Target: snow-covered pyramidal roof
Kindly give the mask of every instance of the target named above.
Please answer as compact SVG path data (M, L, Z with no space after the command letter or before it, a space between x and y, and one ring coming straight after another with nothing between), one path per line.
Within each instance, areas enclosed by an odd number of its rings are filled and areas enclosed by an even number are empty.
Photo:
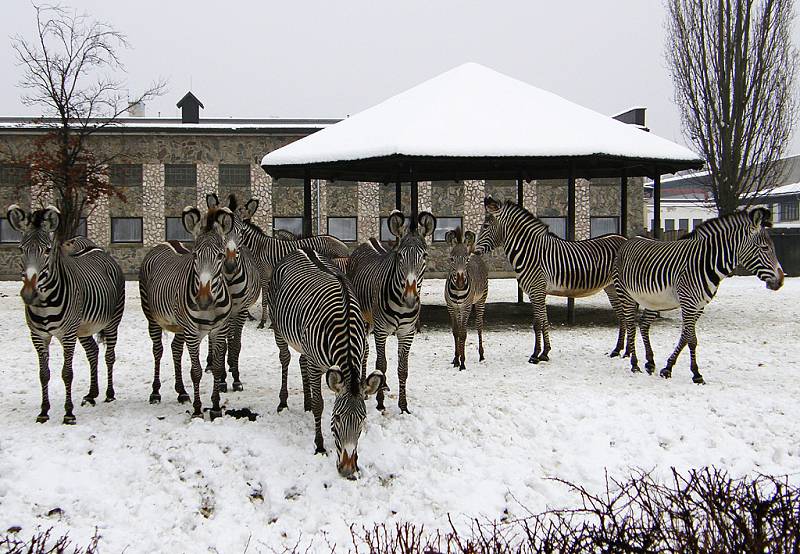
M379 159L423 157L466 158L571 158L593 156L685 163L696 167L703 161L689 149L571 102L563 98L475 63L467 63L442 74L338 123L270 153L263 158L262 165L268 171L285 175L289 166L321 166L334 163ZM370 164L360 164L364 170Z

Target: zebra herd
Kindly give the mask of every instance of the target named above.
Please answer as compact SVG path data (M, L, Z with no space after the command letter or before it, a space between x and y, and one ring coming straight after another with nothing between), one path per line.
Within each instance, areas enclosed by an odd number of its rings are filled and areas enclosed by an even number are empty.
M288 407L287 377L292 348L299 353L305 410L314 413L316 453L325 452L321 428L323 407L322 378L335 395L331 423L340 475L351 478L357 473L357 445L366 416L365 398L375 395L378 409L383 411L386 386L386 338L396 334L398 341L398 407L408 413L406 388L409 355L420 315L420 293L436 217L424 211L414 220L395 210L387 220L395 242L389 248L373 238L349 253L346 244L331 236L272 238L251 221L259 205L254 198L241 206L232 194L225 206L211 193L205 210L185 207L181 221L194 240L190 248L173 240L155 246L145 256L138 275L141 303L151 339L154 363L150 403L160 403L160 367L163 331L175 333L171 344L177 399L181 404L191 399L183 384L181 360L185 345L191 361L193 417L202 418L200 342L209 337L208 368L213 375L210 418L221 416L220 393L227 391L227 369L231 373L233 390L243 390L239 372L242 329L250 307L262 296L263 321L270 315L282 371L278 411ZM678 241L666 242L640 237L630 239L614 234L582 241L564 241L522 206L485 198L485 220L478 236L459 228L445 235L451 250L445 298L454 337L454 366L465 370L466 326L474 307L480 361L484 359L482 333L489 272L483 255L501 246L534 308L534 347L529 363L548 362L551 352L545 295L582 297L604 289L619 320L618 338L610 356L629 355L632 371L640 372L635 346L638 307L644 308L638 323L645 347L648 374L656 369L648 329L659 311L681 308L682 335L660 376L669 377L682 348L689 346L694 383L704 382L697 365L695 323L725 277L741 264L774 290L781 288L784 276L767 230L771 225L771 212L761 207L709 220ZM13 204L8 210L9 223L21 234L23 298L28 327L38 356L42 401L38 422L48 421L49 345L54 336L61 342L64 353L62 376L66 391L64 423L75 423L71 393L72 359L76 341L86 350L91 372L90 390L82 401L93 405L99 393L97 337L106 344L105 360L108 374L106 401L114 401L113 370L118 330L124 307L125 286L121 269L108 252L81 236L57 244L52 237L62 218L54 206L29 212ZM377 357L375 371L367 375L368 334L373 333Z

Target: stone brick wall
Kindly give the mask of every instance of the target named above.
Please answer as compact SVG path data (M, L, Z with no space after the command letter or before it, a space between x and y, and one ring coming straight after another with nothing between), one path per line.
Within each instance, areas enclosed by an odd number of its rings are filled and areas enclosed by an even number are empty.
M371 182L358 182L357 220L358 232L358 242L364 242L373 237L379 237L379 218L377 214L389 213L380 210L382 197L382 193L381 188L386 188L377 183Z
M142 186L143 208L143 248L151 248L165 239L165 198L164 175L164 164L143 164L143 182ZM170 187L170 211L183 209L173 201L174 188ZM127 272L133 268L122 267Z
M269 234L272 232L272 219L273 215L272 200L272 178L264 172L262 168L256 163L250 165L251 169L251 196L259 200L258 208L253 218L254 222Z
M484 180L469 180L463 182L463 226L465 231L469 230L477 234L482 226L484 218L484 212L485 184Z

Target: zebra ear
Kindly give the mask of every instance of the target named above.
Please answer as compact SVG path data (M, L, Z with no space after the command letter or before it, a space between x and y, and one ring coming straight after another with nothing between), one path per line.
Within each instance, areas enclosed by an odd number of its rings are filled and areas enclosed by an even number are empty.
M182 215L182 222L185 230L189 233L195 236L199 230L201 223L201 215L199 210L194 207L188 206L184 208Z
M768 209L761 207L757 207L749 212L749 216L754 225L760 230L761 227L772 227L772 220L771 213Z
M210 208L214 208L219 206L219 199L216 193L208 193L206 196L206 200L207 206L210 210Z
M255 198L251 198L245 205L245 210L249 218L253 217L259 205L259 200Z
M405 222L405 216L399 211L395 210L389 217L387 222L389 230L395 237L400 238L404 235L407 230L404 224Z
M326 372L326 382L328 386L334 393L339 394L346 388L343 374L338 367L334 366Z
M433 234L435 230L436 226L436 218L429 212L425 211L418 214L418 224L422 232L420 233L424 236L429 236Z
M58 228L60 221L60 211L53 206L49 206L43 210L41 219L40 228L48 233L52 233Z
M471 248L474 247L474 246L476 239L474 232L470 231L466 231L464 234L464 241L467 246Z
M486 196L484 200L484 205L487 212L492 214L496 213L500 210L500 206L497 201L490 196Z
M361 383L361 391L365 398L375 394L380 390L384 388L386 380L384 374L379 371L374 371Z
M215 215L215 223L218 224L223 235L229 234L233 228L234 220L232 212L227 208L220 208Z
M449 230L445 235L445 241L448 245L452 247L456 242L456 234L454 230Z
M15 204L8 206L7 214L7 218L13 229L21 233L25 233L30 227L30 214Z

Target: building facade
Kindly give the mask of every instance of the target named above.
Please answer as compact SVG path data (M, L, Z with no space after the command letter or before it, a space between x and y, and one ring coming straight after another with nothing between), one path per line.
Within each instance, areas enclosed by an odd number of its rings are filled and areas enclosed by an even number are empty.
M336 122L336 120L258 120L202 119L197 124L175 119L131 118L92 137L91 148L101 157L115 156L108 168L108 177L126 198L100 201L86 216L85 232L88 237L111 252L130 279L136 276L141 259L150 248L166 239L189 240L179 219L184 206L205 206L205 194L215 192L222 197L234 192L240 199L258 198L260 204L254 219L268 234L278 227L298 233L302 228L303 202L303 181L288 179L274 180L258 165L264 154ZM330 233L353 247L373 236L389 239L385 221L395 206L395 184L314 181L312 188L313 233ZM419 187L419 209L431 211L439 221L432 240L428 271L434 276L446 273L449 255L443 235L458 225L477 233L484 219L483 198L489 194L497 199L517 201L517 184L513 181L420 182ZM5 218L5 208L13 202L30 208L32 195L29 184L25 184L25 172L8 162L29 152L35 138L44 132L41 127L21 118L0 118L0 203L3 207L0 223L0 278L15 279L19 276L18 237ZM576 240L619 230L620 184L617 179L578 180L576 186ZM567 206L567 185L565 181L531 181L523 184L523 205L563 236L566 228ZM629 236L643 230L643 189L641 179L628 179ZM512 275L502 253L494 253L489 260L495 276ZM402 202L405 213L410 211L410 185L402 185Z

